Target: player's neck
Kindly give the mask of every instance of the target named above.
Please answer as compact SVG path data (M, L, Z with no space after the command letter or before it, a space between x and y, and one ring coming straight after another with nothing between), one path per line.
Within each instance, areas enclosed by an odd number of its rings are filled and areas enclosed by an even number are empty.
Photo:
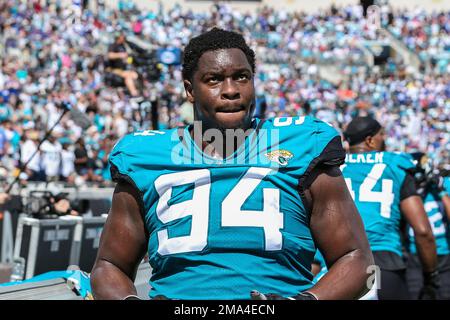
M369 152L376 151L371 149L366 146L361 145L357 145L349 148L349 152L350 154L359 153L365 153Z

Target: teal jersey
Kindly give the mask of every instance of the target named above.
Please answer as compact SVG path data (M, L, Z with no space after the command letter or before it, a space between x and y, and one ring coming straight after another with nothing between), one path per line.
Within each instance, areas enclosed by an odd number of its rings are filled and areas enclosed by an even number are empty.
M402 256L402 246L400 234L400 228L401 212L400 214L401 189L408 170L413 170L415 166L409 155L400 153L384 152L366 152L368 153L347 154L345 162L341 167L345 180L359 212L362 218L368 239L372 251L389 251Z
M291 296L312 286L311 264L316 250L309 226L309 213L306 209L299 188L306 177L316 165L322 162L331 165L343 164L344 152L337 131L327 124L312 117L295 117L263 120L254 119L250 133L236 151L227 159L216 159L205 155L194 142L189 132L189 127L161 131L148 130L128 135L119 141L110 155L113 180L123 179L135 185L141 192L145 225L149 234L148 253L153 272L150 282L152 288L148 296L164 295L173 299L248 299L251 290L277 293L284 296Z
M423 199L425 211L426 211L433 233L436 242L437 254L440 255L446 255L450 254L450 249L449 245L450 239L450 231L448 227L448 223L442 201L437 190L429 190L425 195ZM413 230L410 226L408 229L409 241L409 251L413 254L417 254L417 249L415 243L415 239Z
M321 268L319 272L315 275L313 279L313 283L316 284L328 271L328 269L325 261L323 256L319 250L317 250L315 255L314 258L314 262L318 264L320 267Z
M321 267L326 266L326 263L324 258L322 254L319 250L317 250L314 257L314 263L319 264Z
M102 176L103 179L109 181L112 179L111 174L110 165L109 161L105 163L103 168L100 168L98 174ZM102 160L106 152L103 149L99 151L98 155L98 159Z
M444 185L443 183L445 193L450 196L450 176L446 176L448 177L444 177Z

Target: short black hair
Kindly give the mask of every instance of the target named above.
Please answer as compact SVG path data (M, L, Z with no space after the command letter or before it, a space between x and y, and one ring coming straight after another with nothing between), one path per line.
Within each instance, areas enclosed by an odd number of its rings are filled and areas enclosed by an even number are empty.
M222 49L229 49L236 48L242 50L246 56L254 74L255 70L255 53L247 44L241 34L232 31L228 31L214 27L214 28L198 36L191 39L185 48L183 58L183 69L182 71L183 79L188 80L192 80L193 75L197 67L198 61L204 52Z
M369 116L362 117L360 116L355 118L348 124L347 128L344 133L345 140L347 140L350 146L360 143L364 141L366 137L375 135L379 132L382 127L378 121Z

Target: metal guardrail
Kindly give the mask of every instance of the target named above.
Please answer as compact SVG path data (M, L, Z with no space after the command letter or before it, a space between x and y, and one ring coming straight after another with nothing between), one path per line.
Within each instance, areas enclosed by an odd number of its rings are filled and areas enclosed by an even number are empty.
M0 287L0 300L83 300L83 297L78 294L71 283L70 279L60 278L53 279L12 285L8 286ZM142 261L138 268L134 284L137 291L137 295L144 300L149 300L148 294L150 289L149 280L151 276L152 270L148 262ZM89 287L89 292L92 292Z
M79 199L93 200L106 199L111 199L114 191L114 187L112 186L102 187L94 185L90 185L78 187L76 186L63 183L55 182L50 183L42 182L37 183L33 182L22 188L13 188L11 194L17 194L25 198L29 197L31 191L49 191L55 194L60 193L67 193L70 200Z
M67 282L64 278L58 278L56 279L46 280L38 282L13 285L6 287L0 288L0 300L83 300L83 298L75 293L69 286Z

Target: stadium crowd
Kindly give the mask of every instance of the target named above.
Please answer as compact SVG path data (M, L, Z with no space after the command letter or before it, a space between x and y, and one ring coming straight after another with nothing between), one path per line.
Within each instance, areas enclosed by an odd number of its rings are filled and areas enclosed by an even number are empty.
M255 79L257 98L256 114L263 117L312 114L335 125L340 131L356 115L373 114L385 127L388 134L387 146L389 150L412 152L418 150L428 153L437 166L448 169L450 161L450 12L429 14L415 10L395 12L386 5L381 8L381 24L421 57L424 67L416 74L398 58L389 58L385 65L369 66L366 62L365 41L387 42L385 36L367 24L360 6L334 8L316 14L282 11L265 8L252 13L242 14L223 4L215 4L210 13L194 13L178 6L165 11L162 2L156 11L139 10L131 1L119 1L119 7L112 8L102 5L93 10L83 10L77 5L65 7L58 2L41 5L39 1L6 0L0 3L0 157L3 177L17 175L19 166L27 161L36 150L38 141L56 124L50 138L42 144L37 156L32 159L21 180L58 180L79 184L87 182L106 183L110 181L108 155L115 142L128 132L144 127L155 127L148 112L144 114L123 87L112 87L104 84L105 58L108 46L113 40L114 32L119 30L129 36L135 36L157 48L176 47L182 49L190 38L215 26L240 31L262 59L258 61ZM159 107L157 129L182 125L192 121L192 108L185 98L180 65L159 65L162 71L158 81L143 80L142 96L146 100L157 100ZM83 129L68 113L57 125L65 101L88 117L91 125ZM324 65L337 65L345 77L336 84L321 78L320 67Z

